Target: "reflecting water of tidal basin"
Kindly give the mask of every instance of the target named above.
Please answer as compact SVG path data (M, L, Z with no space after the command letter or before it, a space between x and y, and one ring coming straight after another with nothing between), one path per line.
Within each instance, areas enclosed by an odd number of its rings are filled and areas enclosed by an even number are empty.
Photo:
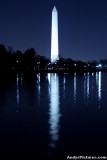
M50 74L49 72L48 76L49 84L49 89L50 101L49 116L50 117L49 120L50 130L49 128L50 140L50 146L52 147L56 147L56 141L58 141L59 137L59 127L60 129L59 123L60 117L59 102L59 81L58 77L59 78L57 74Z
M48 73L46 74L20 74L1 75L0 82L0 115L1 119L0 136L0 142L1 154L16 155L32 156L39 159L43 158L52 159L61 158L65 159L69 155L106 155L106 151L107 141L106 137L107 133L107 104L106 97L107 73L101 72L97 72L95 73L85 73L81 74L75 73L71 75L67 74Z

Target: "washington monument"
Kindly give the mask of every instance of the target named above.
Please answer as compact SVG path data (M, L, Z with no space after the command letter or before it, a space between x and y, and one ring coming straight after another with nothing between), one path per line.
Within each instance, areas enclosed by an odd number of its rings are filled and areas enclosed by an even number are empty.
M51 62L53 63L57 60L59 60L59 53L58 38L58 13L55 6L54 7L52 13L52 24L51 28L52 26L51 31Z

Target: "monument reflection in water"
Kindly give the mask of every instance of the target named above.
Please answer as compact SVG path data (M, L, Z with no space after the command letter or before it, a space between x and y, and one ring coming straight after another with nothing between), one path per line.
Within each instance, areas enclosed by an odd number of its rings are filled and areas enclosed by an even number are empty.
M67 155L75 154L80 155L86 154L84 155L105 155L107 146L107 106L106 90L107 72L96 72L94 73L89 73L79 74L74 73L74 75L64 74L49 73L45 75L39 73L32 76L29 76L25 74L17 74L10 76L9 82L5 77L1 77L0 82L0 96L1 94L0 103L0 114L1 120L0 137L0 146L1 150L0 152L4 155L10 154L11 155L15 154L20 156L21 154L26 155L33 155L38 158L39 155L41 159L47 159L47 157L52 158L61 159L60 156L65 159ZM8 84L3 85L3 81Z
M51 74L50 73L48 74L49 88L50 103L49 116L49 123L50 127L49 131L50 137L50 143L49 145L54 148L55 146L56 148L56 142L58 141L59 137L59 126L60 116L59 101L59 78L57 74L56 73L54 74L55 73Z

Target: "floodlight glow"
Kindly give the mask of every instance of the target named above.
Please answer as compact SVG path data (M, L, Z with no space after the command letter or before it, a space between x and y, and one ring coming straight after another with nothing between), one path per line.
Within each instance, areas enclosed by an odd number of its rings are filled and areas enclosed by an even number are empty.
M100 65L99 63L99 67L102 67L101 63Z
M58 14L55 6L52 12L52 26L51 30L52 28L51 33L51 62L53 63L57 60L59 59L59 55L58 40Z
M95 67L100 68L102 67L102 64L99 64Z

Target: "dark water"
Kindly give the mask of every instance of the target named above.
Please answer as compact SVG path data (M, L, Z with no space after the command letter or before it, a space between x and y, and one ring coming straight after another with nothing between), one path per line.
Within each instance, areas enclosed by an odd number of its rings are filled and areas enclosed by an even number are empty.
M77 155L107 155L107 73L96 72L98 73L89 73L68 75L66 74L59 75L54 73L55 74L31 74L27 75L25 74L1 75L0 82L0 155L13 156L26 157L30 156L36 159L55 159L59 158L66 159L68 155L72 156Z

